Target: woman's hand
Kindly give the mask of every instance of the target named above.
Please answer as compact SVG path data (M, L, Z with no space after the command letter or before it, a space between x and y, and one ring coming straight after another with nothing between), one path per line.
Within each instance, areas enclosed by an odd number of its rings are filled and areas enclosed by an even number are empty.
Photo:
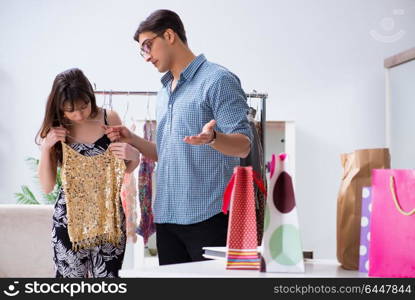
M115 142L117 143L111 143L109 146L110 151L118 158L130 161L140 161L140 152L134 147L127 143L119 142Z
M45 138L43 140L41 144L41 149L44 150L50 150L56 143L60 141L65 142L66 136L68 134L68 130L62 127L52 127Z
M127 143L131 140L133 135L130 130L126 127L121 125L122 126L105 126L107 125L103 126L105 133L112 142L123 142Z

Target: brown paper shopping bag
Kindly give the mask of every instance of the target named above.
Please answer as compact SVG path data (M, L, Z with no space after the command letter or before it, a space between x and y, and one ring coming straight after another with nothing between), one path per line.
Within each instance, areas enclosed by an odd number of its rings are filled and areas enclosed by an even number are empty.
M344 269L358 270L359 264L360 228L361 220L362 194L363 186L371 186L371 169L381 169L390 168L390 157L389 150L385 148L380 149L371 149L357 150L352 153L341 155L341 160L344 171L337 200L337 258Z

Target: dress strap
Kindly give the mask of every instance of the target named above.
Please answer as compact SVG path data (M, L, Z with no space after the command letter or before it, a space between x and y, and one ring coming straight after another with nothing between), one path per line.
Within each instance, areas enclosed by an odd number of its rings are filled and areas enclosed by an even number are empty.
M107 113L105 108L104 111L104 124L107 125L108 125L107 117Z

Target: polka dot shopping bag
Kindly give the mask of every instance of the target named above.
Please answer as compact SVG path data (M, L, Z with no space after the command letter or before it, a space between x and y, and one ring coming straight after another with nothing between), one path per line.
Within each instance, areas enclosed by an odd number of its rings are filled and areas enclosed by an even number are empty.
M359 263L359 272L368 273L369 267L369 260L370 238L370 221L372 208L371 193L371 187L363 187L362 192L362 203L361 224L360 237L360 241L359 256L360 254Z
M288 170L288 157L285 153L278 156L272 155L270 178L266 207L265 211L264 232L262 247L261 271L268 272L286 272L299 273L304 272L304 265L302 247L300 235L295 197L292 178Z

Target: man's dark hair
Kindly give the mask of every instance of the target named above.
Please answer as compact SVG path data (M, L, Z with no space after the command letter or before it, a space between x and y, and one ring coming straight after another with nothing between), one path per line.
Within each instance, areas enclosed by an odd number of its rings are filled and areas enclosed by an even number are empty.
M158 10L155 11L143 21L140 24L134 36L134 40L139 41L139 34L146 32L152 32L158 34L162 34L169 28L174 31L185 44L187 44L187 40L185 31L184 26L179 16L175 12L168 10Z

